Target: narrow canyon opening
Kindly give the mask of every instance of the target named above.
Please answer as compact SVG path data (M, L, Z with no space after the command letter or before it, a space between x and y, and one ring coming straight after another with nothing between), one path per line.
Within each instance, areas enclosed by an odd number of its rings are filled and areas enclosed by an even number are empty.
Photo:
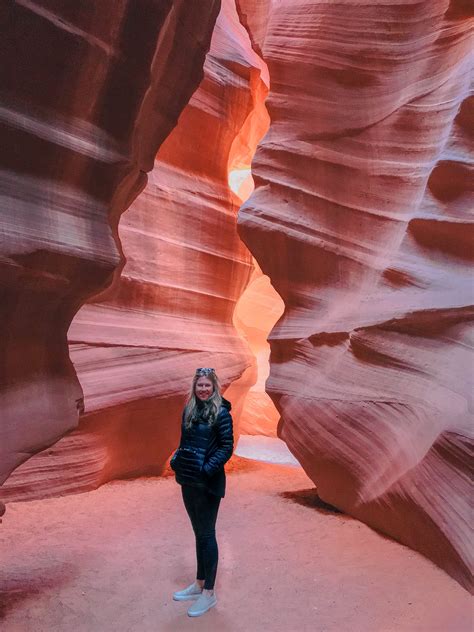
M247 342L255 358L256 380L245 397L239 422L240 436L235 452L238 456L271 462L298 464L281 440L277 438L277 428L279 414L265 388L270 369L270 346L267 340L269 333L284 311L284 303L273 287L268 276L263 274L256 260L252 258L253 269L248 284L236 304L233 316L233 323L238 332ZM243 204L250 196L254 189L254 184L249 164L229 171L229 186Z

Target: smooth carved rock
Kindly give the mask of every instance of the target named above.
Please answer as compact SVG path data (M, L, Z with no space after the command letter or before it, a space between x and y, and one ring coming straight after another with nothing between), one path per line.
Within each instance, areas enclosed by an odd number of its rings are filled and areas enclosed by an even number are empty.
M161 472L179 437L180 413L196 366L214 366L232 403L237 440L240 409L250 386L255 380L255 361L248 347L233 327L232 317L235 304L247 283L253 268L251 256L237 235L236 224L240 201L228 186L229 171L249 166L250 157L269 122L262 104L268 89L261 77L266 68L251 47L248 35L238 19L233 2L223 2L204 67L204 79L181 115L178 124L160 148L146 188L120 220L119 235L126 262L114 285L95 302L85 305L76 316L69 331L71 356L84 391L86 412L79 429L19 468L4 487L4 498L26 498L91 489L112 478ZM179 68L166 72L170 82ZM191 56L183 47L183 56Z
M271 333L271 373L266 387L281 414L278 432L317 485L322 498L428 556L467 587L470 581L469 522L469 451L473 449L470 400L472 389L472 269L472 175L472 99L468 98L472 42L472 18L447 1L387 3L284 1L272 5L262 49L272 81L268 104L272 124L252 163L257 189L240 213L239 232L285 302L285 312Z
M158 3L147 0L88 4L21 0L2 6L2 92L0 109L2 156L0 179L2 194L0 233L0 324L3 335L0 368L0 483L21 463L76 426L83 393L68 354L66 332L79 307L90 297L108 286L121 259L117 235L118 218L146 184L146 172L152 168L156 149L173 128L180 113L202 77L202 66L220 3L216 0L205 0L192 10L186 0L167 0Z
M263 42L265 38L269 21L269 14L272 9L273 0L236 0L236 6L241 23L245 26L249 34L253 48L263 58L262 48Z

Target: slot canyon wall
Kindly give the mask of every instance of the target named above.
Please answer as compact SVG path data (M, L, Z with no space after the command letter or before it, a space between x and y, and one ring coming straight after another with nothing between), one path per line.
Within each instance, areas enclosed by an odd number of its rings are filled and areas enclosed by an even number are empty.
M247 309L264 304L276 314L267 286L235 233L240 199L228 186L229 173L246 169L268 122L263 102L268 90L267 63L272 84L267 102L271 125L251 165L257 189L239 213L238 232L285 303L284 312L270 335L271 353L267 389L281 416L277 432L316 484L321 498L428 556L465 586L469 587L469 451L472 446L470 325L472 314L471 240L473 103L469 83L472 19L467 3L444 0L390 2L286 0L225 0L216 23L210 53L204 62L220 3L204 0L194 13L185 1L111 3L109 9L22 0L2 10L17 38L7 38L7 75L2 110L4 204L2 208L0 277L3 344L0 380L2 482L17 467L1 490L3 500L24 499L90 489L113 477L160 472L178 438L178 417L193 369L213 360L236 407L237 434L241 403L256 378L255 358L232 324L233 308L250 280ZM242 318L235 323L255 329L255 349L260 352L262 325ZM273 434L273 416L262 407L260 433ZM243 415L242 428L251 433L255 415ZM84 394L85 413L77 430L78 412ZM251 406L267 406L257 393Z
M176 123L178 116L202 78L202 69L220 4L217 0L203 0L194 11L185 0L166 0L158 3L148 0L94 3L67 3L50 0L34 2L19 0L14 3L3 3L0 12L2 28L1 161L2 202L0 232L0 323L3 334L0 367L0 483L5 480L14 468L76 426L83 393L69 357L66 333L75 314L88 298L107 287L122 258L117 233L118 218L143 188L157 149Z
M252 167L256 189L239 214L239 232L286 305L284 313L270 335L271 369L267 389L281 414L278 433L316 484L321 498L428 556L466 587L470 587L470 495L469 458L472 448L472 254L472 140L474 101L470 95L473 13L463 2L326 2L298 0L256 3L238 0L242 21L248 24L256 50L261 50L269 69L271 88L267 103L271 127L258 149Z
M242 200L229 188L229 173L248 168L257 143L269 125L264 103L269 88L265 65L252 49L247 32L240 24L233 1L223 1L204 66L204 78L180 116L178 124L161 146L143 192L120 219L118 232L125 261L111 288L81 308L68 332L70 354L84 392L85 412L77 429L18 468L2 488L3 499L24 499L88 490L114 478L149 473L160 473L179 438L180 414L195 367L213 364L232 403L237 440L239 413L247 391L256 378L255 358L232 324L234 306L246 286L253 269L252 257L236 233L237 212Z

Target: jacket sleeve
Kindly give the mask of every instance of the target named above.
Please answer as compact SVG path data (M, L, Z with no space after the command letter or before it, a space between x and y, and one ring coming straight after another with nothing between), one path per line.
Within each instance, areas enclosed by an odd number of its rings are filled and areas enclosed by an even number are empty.
M175 471L174 465L175 459L176 461L177 452L182 445L183 437L184 416L184 412L183 410L181 421L181 433L180 442L178 447L172 456L170 462L170 466L173 471Z
M218 448L209 456L207 461L203 464L203 472L209 477L213 476L230 458L233 452L233 422L230 412L224 408L219 415L216 425L216 431Z

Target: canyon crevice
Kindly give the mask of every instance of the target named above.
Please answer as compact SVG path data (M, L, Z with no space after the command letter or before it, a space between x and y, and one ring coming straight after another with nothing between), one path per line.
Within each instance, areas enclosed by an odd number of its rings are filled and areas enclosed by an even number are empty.
M20 0L1 9L8 24L0 114L2 208L0 230L0 322L4 336L0 366L0 494L3 501L26 500L89 490L115 478L162 474L178 439L180 414L195 367L214 366L233 405L235 432L281 437L316 486L321 499L427 556L464 586L471 588L470 518L472 438L473 197L472 156L474 105L472 90L473 15L467 3L444 0L364 1L274 0L202 0L197 4L176 0L86 4ZM270 327L270 373L263 393L268 351L264 338ZM248 177L251 161L255 191L238 211L253 186Z

